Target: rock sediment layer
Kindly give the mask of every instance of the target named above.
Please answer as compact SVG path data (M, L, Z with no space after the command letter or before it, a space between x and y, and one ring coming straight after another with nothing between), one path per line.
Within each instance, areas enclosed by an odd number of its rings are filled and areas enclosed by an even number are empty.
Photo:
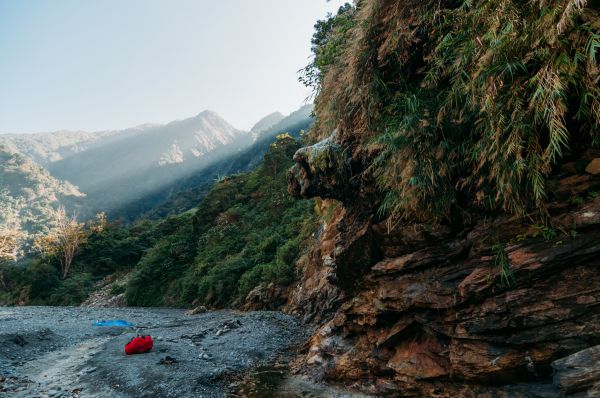
M295 158L297 165L290 175L290 193L300 197L322 196L330 210L329 218L319 233L316 246L299 263L302 279L290 295L288 308L321 325L312 337L298 365L317 377L350 385L354 384L374 394L422 397L521 397L598 396L600 378L597 367L598 348L590 348L600 344L600 195L600 178L591 173L573 174L569 168L553 179L555 197L548 209L551 221L545 225L534 223L531 218L520 218L504 214L472 214L469 222L459 226L421 223L403 224L389 230L386 222L375 218L377 203L366 197L367 187L352 187L355 196L348 196L341 185L350 183L331 171L326 157L336 156L330 141L318 145L319 157L313 148L301 150Z

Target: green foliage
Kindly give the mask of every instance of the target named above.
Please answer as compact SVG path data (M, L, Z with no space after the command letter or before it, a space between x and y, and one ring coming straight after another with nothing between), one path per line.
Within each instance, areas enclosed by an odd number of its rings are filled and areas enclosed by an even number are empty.
M401 3L390 0L363 0L358 2L353 29L336 37L346 42L326 69L316 107L317 124L316 135L324 136L336 127L341 137L349 137L377 153L371 169L385 197L381 209L393 222L403 218L446 218L457 207L467 208L475 205L487 209L523 213L533 207L543 211L547 198L546 179L567 152L576 153L592 146L600 134L600 69L598 58L600 22L598 3L561 0L526 2L515 0L444 2L430 1Z
M91 274L87 273L74 273L59 284L56 288L52 290L47 299L39 302L34 301L33 299L32 304L40 304L57 306L78 305L82 303L88 296L94 285L95 280Z
M186 215L181 217L171 218L169 222L176 222L176 229L158 241L142 258L136 268L126 290L126 299L128 303L141 306L158 306L164 304L163 297L169 289L171 281L181 276L193 258L191 215Z
M172 305L185 306L194 301L217 307L225 307L241 300L256 286L273 282L284 286L293 282L295 261L309 238L313 226L312 201L294 201L287 193L286 171L291 164L291 157L300 145L288 134L281 134L271 146L262 163L255 171L222 178L212 189L199 205L197 211L185 219L178 219L175 229L161 239L141 260L127 288L126 298L129 305L156 306Z
M347 42L350 29L355 26L355 21L354 17L355 9L349 2L340 7L335 15L329 14L326 19L317 21L314 26L315 32L311 40L313 57L312 61L301 71L302 73L299 79L304 85L311 88L317 93L321 86L322 81L330 66L334 64L343 51Z
M110 294L114 296L121 294L126 292L126 286L115 283L114 282L111 286L110 290Z
M559 235L559 231L552 227L544 224L534 224L531 226L532 232L531 236L534 238L541 237L546 241L550 241L554 239Z
M510 267L510 264L508 256L503 245L499 243L491 247L494 254L494 262L498 270L498 276L500 285L503 286L510 287L514 277L513 273Z
M60 267L56 259L49 257L36 259L26 267L16 266L4 266L3 272L6 285L3 290L0 285L0 303L9 304L52 305L78 305L86 298L93 283L92 275L85 273L74 273L64 280L61 279Z
M58 259L51 255L41 256L24 265L4 264L0 270L4 275L5 286L0 286L0 304L66 305L77 305L85 300L94 287L95 283L106 276L119 272L127 272L134 268L148 248L152 246L161 235L173 231L172 220L168 219L160 223L142 222L127 226L116 224L108 224L101 230L86 229L88 238L74 258L72 268L68 278L61 280Z

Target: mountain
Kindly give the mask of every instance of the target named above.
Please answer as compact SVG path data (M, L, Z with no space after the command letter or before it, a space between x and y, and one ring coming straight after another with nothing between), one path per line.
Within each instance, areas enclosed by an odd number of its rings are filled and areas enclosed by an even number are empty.
M137 200L179 179L199 171L216 160L250 144L253 138L247 133L236 129L212 111L205 111L193 117L163 125L145 125L125 130L93 133L81 132L59 132L44 134L20 135L5 135L0 137L6 146L36 161L58 179L68 181L76 186L88 196L80 210L86 217L98 211L116 212L122 205Z
M256 126L269 124L261 122L268 120L273 121L280 118L275 113L263 118L251 131L252 135L257 132L253 143L215 162L198 173L192 174L185 178L178 179L170 185L154 191L146 197L122 207L118 215L124 217L128 214L139 213L136 209L147 208L145 216L155 219L183 212L195 207L210 190L214 183L225 176L250 171L261 163L271 144L276 140L276 136L283 133L288 133L294 138L300 138L301 132L306 131L313 125L312 112L314 107L310 104L298 109L264 130L257 129Z
M85 195L69 182L59 180L50 175L46 170L31 159L16 152L11 148L0 144L0 224L13 228L21 232L21 251L25 250L31 247L35 237L45 233L55 224L59 204L73 205Z
M266 116L261 119L252 127L250 131L254 138L255 138L261 133L267 130L283 120L285 116L279 112L275 112Z
M121 137L126 134L132 134L151 125L148 124L124 130L119 130L95 132L75 131L64 130L44 133L24 134L6 134L0 135L0 143L30 158L37 163L43 166L56 162L73 155L88 150L94 146L101 145L118 136Z
M218 179L225 176L250 170L259 164L277 135L286 132L296 138L312 124L312 105L307 105L285 117L276 111L258 121L249 133L236 129L214 112L205 111L193 117L163 125L147 124L123 130L97 132L65 131L24 135L14 134L0 136L3 160L0 176L4 219L15 218L26 220L23 227L28 235L34 236L47 230L53 223L53 214L60 203L65 205L70 212L76 211L81 219L89 218L102 210L112 219L120 218L131 221L141 216L157 218L186 211L196 206Z

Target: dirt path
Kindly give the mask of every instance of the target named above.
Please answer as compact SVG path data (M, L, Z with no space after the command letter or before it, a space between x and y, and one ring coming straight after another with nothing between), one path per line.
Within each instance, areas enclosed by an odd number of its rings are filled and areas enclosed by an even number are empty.
M306 335L304 329L294 318L275 312L234 313L224 311L188 316L182 310L129 308L113 309L70 307L20 307L16 308L0 308L0 397L224 397L229 395L233 386L232 381L260 366L267 366L289 353L289 349L301 344ZM132 356L124 356L123 347L138 332L155 337L155 346L151 353ZM92 326L92 320L123 319L136 325L136 329ZM159 362L167 356L177 359L175 363L165 364Z

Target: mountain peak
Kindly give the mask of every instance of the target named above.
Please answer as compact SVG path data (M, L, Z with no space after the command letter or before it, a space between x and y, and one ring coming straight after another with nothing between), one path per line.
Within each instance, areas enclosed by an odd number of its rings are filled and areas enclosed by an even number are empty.
M214 118L223 119L218 113L212 110L208 110L208 109L197 114L195 118Z
M285 116L279 112L274 112L262 118L251 128L250 132L255 136L256 136L272 127L284 119Z

